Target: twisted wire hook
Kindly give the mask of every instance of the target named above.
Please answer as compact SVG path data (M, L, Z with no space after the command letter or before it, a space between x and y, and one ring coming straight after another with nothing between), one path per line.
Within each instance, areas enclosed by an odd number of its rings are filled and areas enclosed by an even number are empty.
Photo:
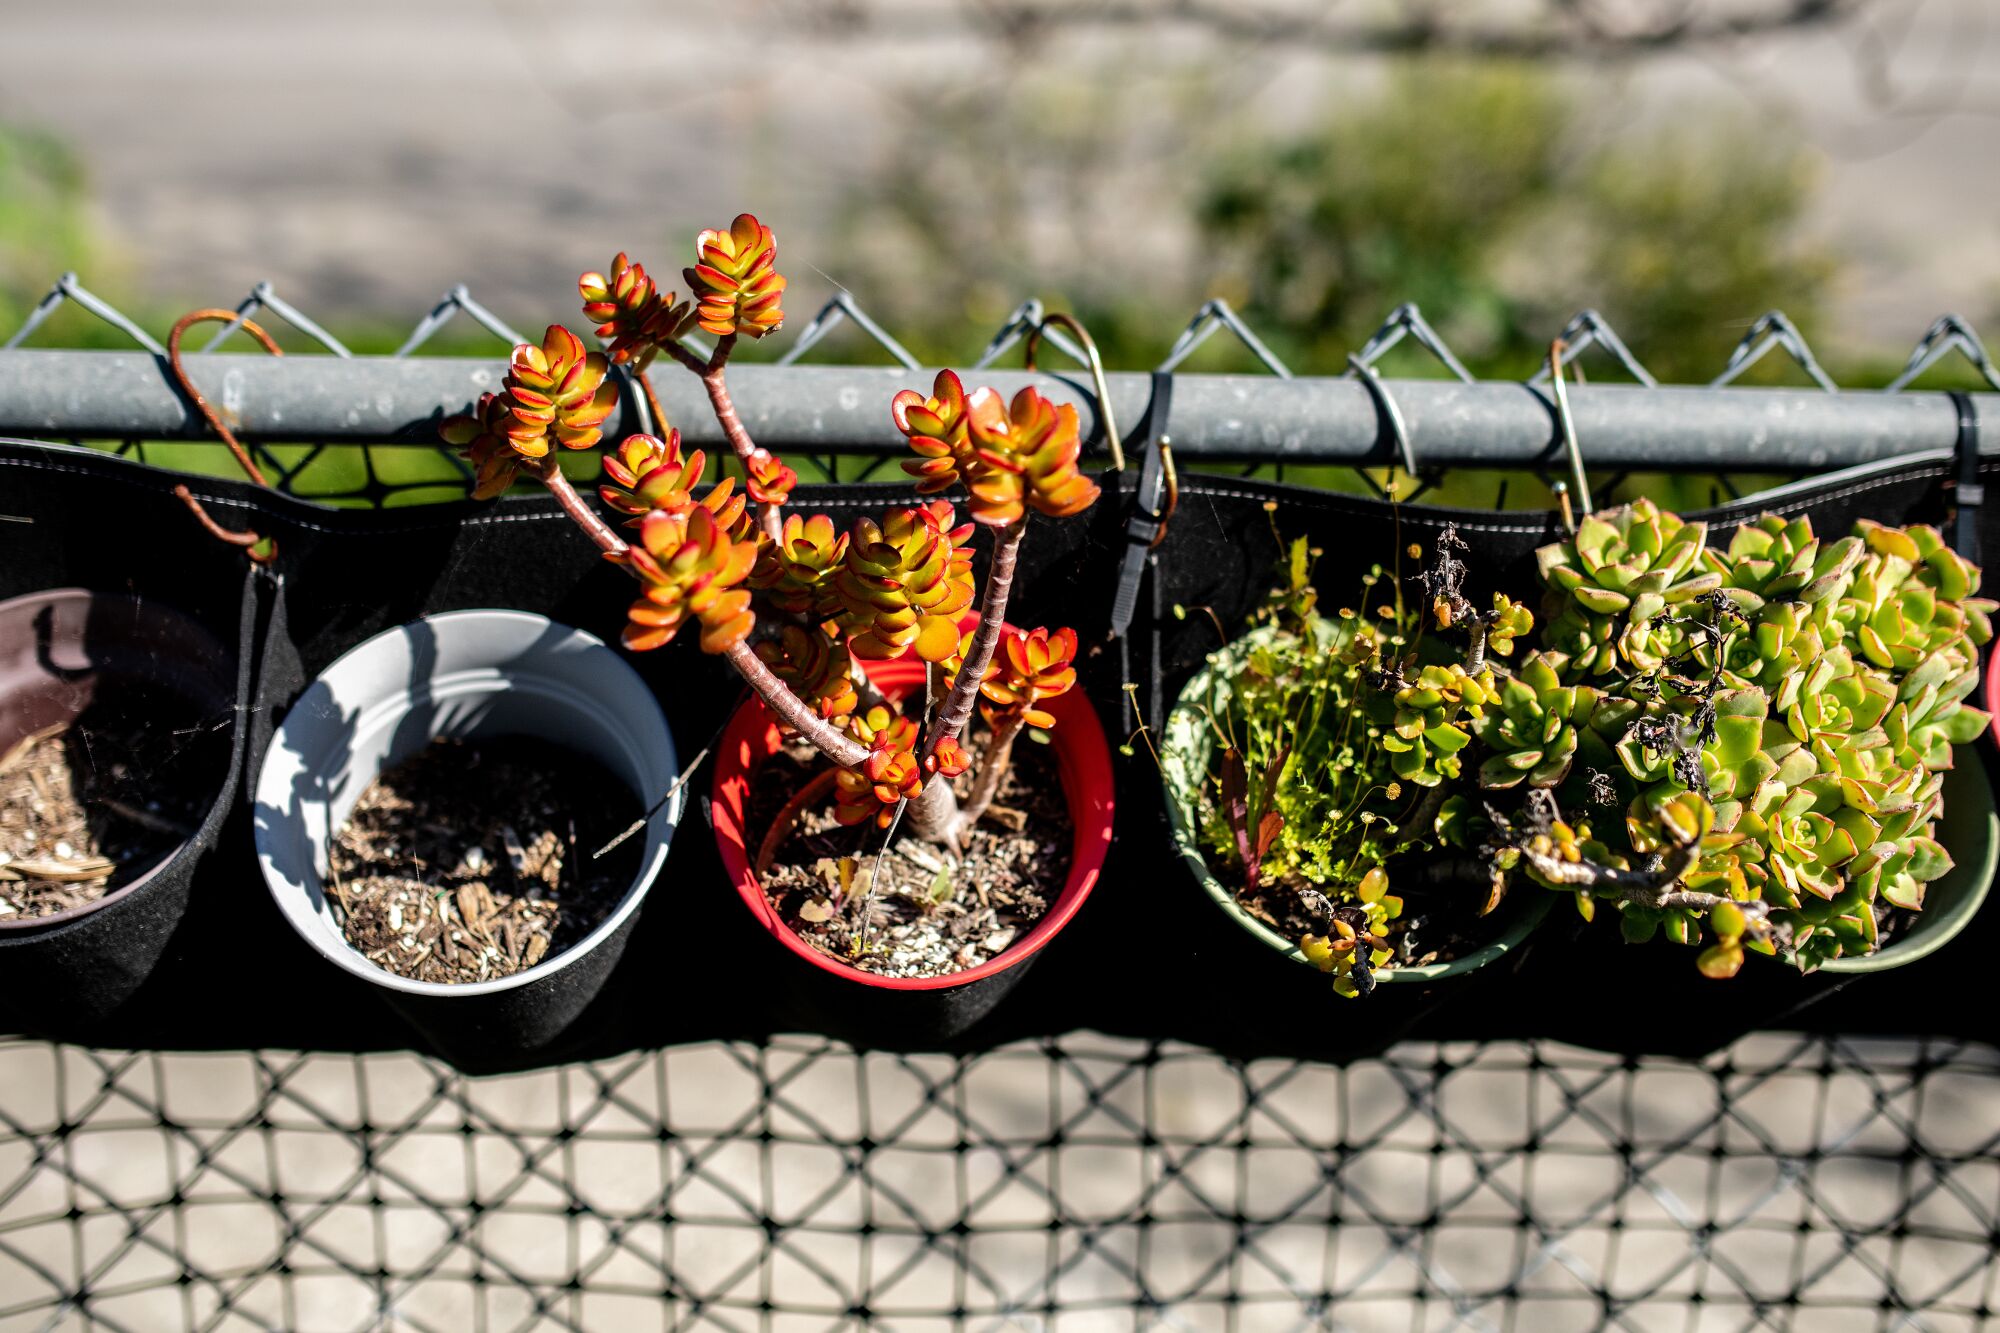
M1036 359L1038 347L1049 325L1058 325L1072 333L1082 347L1096 397L1099 416L1111 457L1113 470L1123 471L1126 465L1121 438L1115 426L1106 374L1095 341L1080 321L1068 313L1056 312L1045 316L1033 325L1026 337L1024 356L1025 368L1032 372L1038 369Z
M268 490L271 485L226 422L192 380L183 363L180 346L188 328L203 322L221 322L247 330L272 356L283 356L283 351L260 325L232 309L202 308L185 314L171 329L167 343L167 358L176 382L252 481ZM219 525L184 484L175 486L174 494L189 508L203 528L219 540L245 550L252 562L269 565L276 557L276 542L269 542L251 530L233 532Z

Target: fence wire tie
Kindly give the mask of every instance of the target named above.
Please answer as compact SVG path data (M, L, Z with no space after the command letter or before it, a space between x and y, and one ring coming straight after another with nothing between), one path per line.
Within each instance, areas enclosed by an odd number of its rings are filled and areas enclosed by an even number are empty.
M1934 320L1910 354L1903 371L1882 391L1891 394L1899 392L1934 364L1952 351L1957 351L1978 371L1992 389L2000 392L2000 376L1977 333L1967 321L1954 313L1947 313Z
M1154 369L1163 372L1173 372L1191 355L1211 338L1218 328L1226 329L1266 368L1279 378L1288 380L1294 378L1294 373L1255 333L1226 301L1218 298L1205 303L1176 338L1167 355Z
M279 296L269 281L260 281L236 308L236 318L230 321L198 350L202 353L211 352L261 309L269 310L340 358L351 359L353 352L329 331Z
M1585 516L1595 511L1585 471L1564 375L1564 340L1560 337L1552 341L1548 357L1550 380L1561 441L1567 457L1575 490L1575 501ZM1565 524L1572 536L1577 528L1567 491L1558 490L1558 496L1562 506Z
M473 299L466 284L458 284L447 291L415 327L407 339L391 356L398 358L407 356L425 343L458 312L463 312L484 328L503 340L511 347L530 341L485 307Z
M1407 424L1398 404L1375 368L1351 351L1348 356L1349 370L1358 376L1372 398L1393 445L1399 465L1415 481L1418 476L1417 460Z
M860 307L849 292L843 289L825 303L813 319L799 334L789 349L775 361L779 365L794 365L814 346L845 322L852 322L905 369L913 371L922 369L922 362Z
M109 303L82 286L76 272L64 272L15 333L0 345L0 350L12 349L20 345L65 302L73 303L126 334L142 347L157 356L166 355L166 349L134 321Z
M1584 308L1568 321L1556 338L1566 349L1562 358L1562 365L1570 365L1588 348L1594 345L1603 347L1634 379L1649 388L1658 387L1658 381L1634 355L1609 323L1593 308ZM1551 371L1545 364L1529 382L1538 385L1549 378Z
M1115 424L1107 377L1096 344L1084 325L1071 314L1058 312L1046 316L1028 333L1024 354L1025 368L1032 372L1037 371L1037 353L1044 335L1055 341L1047 327L1054 325L1069 330L1076 338L1082 351L1073 357L1087 367L1097 401L1098 424L1105 438L1114 470L1123 472L1125 463L1122 441Z
M1350 361L1351 366L1355 359L1371 367L1406 337L1411 337L1462 383L1473 383L1477 380L1425 319L1416 303L1406 302L1394 308L1389 316Z

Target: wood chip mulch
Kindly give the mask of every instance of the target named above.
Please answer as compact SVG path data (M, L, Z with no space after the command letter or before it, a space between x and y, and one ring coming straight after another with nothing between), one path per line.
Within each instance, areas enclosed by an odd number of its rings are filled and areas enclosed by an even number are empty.
M102 681L92 701L76 719L21 737L0 753L0 919L43 918L96 901L155 867L160 860L197 831L225 776L229 749L227 722L201 721L190 703L165 691Z
M956 862L946 850L899 834L896 845L882 860L882 879L873 892L834 894L841 858L854 858L850 871L866 884L884 835L873 824L845 828L834 821L831 802L802 816L761 882L767 897L802 938L829 956L867 971L900 978L945 975L983 964L1009 947L1045 914L1067 880L1074 835L1052 746L1022 735L1013 746L1012 763L987 818L968 834ZM759 836L790 795L823 766L808 747L793 746L762 765L754 782L748 827ZM985 735L968 736L967 751L983 760ZM955 782L962 797L969 784L970 772Z
M426 982L461 984L497 979L531 968L589 935L622 901L643 855L644 837L632 837L600 859L592 855L641 816L643 808L630 790L597 762L562 747L525 737L474 741L440 740L384 773L365 791L333 842L329 888L347 940L370 961L398 975Z

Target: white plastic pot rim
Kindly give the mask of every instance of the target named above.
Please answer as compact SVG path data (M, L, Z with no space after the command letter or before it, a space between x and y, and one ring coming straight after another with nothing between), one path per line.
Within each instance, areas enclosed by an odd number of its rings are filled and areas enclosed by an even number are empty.
M534 735L590 755L624 781L647 807L679 776L676 750L656 701L634 669L596 637L527 612L471 609L428 617L376 635L343 654L314 681L287 713L256 776L256 848L267 884L288 922L324 958L374 984L412 996L472 998L526 986L555 974L600 946L635 912L662 866L685 803L679 790L648 822L640 868L615 910L584 939L535 966L502 978L466 984L427 983L388 972L351 947L335 921L324 888L328 839L378 772L441 736Z

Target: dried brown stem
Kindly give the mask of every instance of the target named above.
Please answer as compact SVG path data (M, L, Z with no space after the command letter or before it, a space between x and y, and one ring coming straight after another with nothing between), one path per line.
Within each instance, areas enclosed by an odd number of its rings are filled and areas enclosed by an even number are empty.
M260 552L259 548L266 540L254 531L233 532L221 526L183 483L174 487L172 492L190 511L204 530L219 541L243 549L252 561L259 564L268 564L276 559L276 544L274 540Z
M992 802L1009 765L1012 746L1026 722L1020 710L1013 710L1001 717L996 725L967 801L961 808L959 816L962 827L968 829L984 815Z
M1589 862L1568 862L1524 846L1521 853L1533 869L1550 883L1589 892L1595 899L1628 901L1642 907L1656 910L1712 907L1726 900L1715 895L1673 889L1695 859L1697 844L1693 842L1665 850L1656 868L1649 870L1622 870Z
M667 417L658 399L647 370L643 367L638 369L634 377L637 381L647 405L655 434L664 440L670 428Z
M192 381L181 360L181 342L188 328L202 322L234 323L253 336L271 356L283 357L282 350L269 335L253 321L233 310L205 307L186 314L173 326L168 337L168 360L176 380L208 424L224 442L240 467L257 485L269 488L269 483L228 425Z

